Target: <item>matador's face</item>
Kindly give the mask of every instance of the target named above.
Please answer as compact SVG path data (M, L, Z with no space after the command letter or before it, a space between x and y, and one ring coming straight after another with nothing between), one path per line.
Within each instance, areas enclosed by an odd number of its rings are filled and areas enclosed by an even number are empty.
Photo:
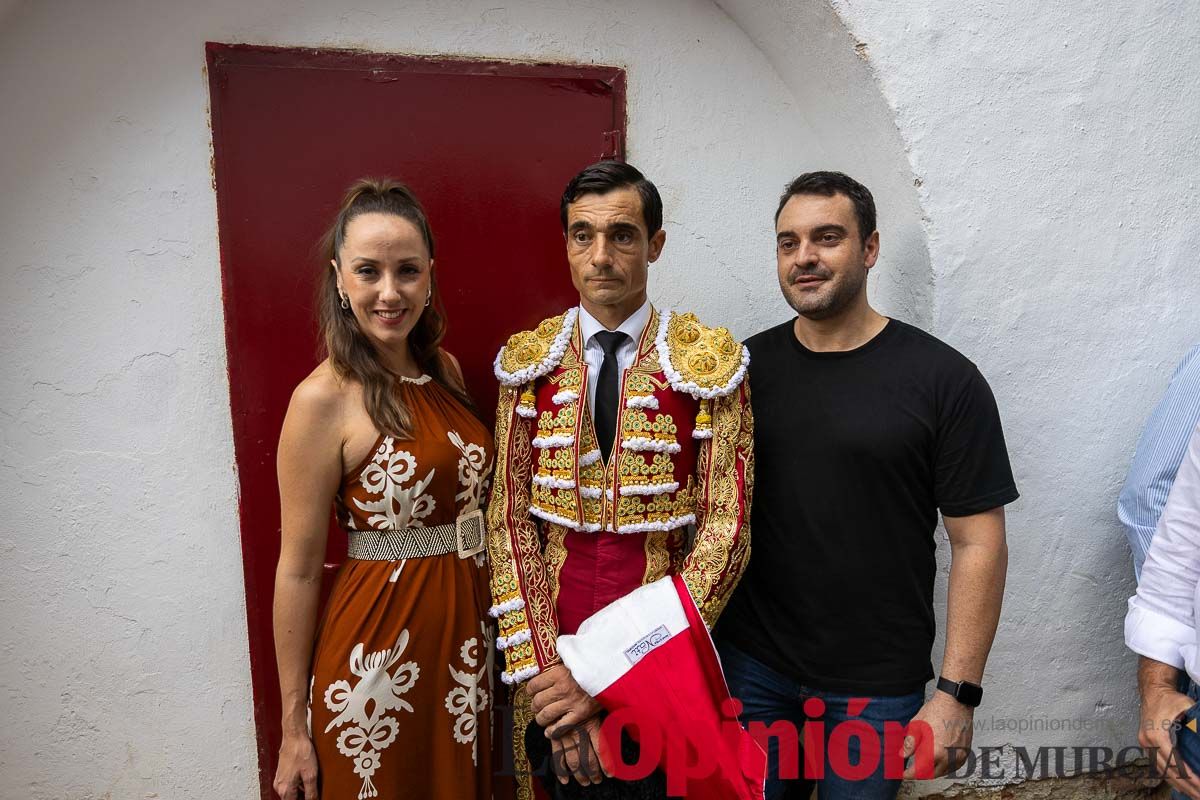
M652 236L648 233L643 216L640 196L633 187L623 187L603 194L588 193L580 196L568 206L566 243L573 283L580 294L581 302L590 314L600 307L616 307L626 316L645 303L649 263L657 261L665 241L665 231L659 230Z

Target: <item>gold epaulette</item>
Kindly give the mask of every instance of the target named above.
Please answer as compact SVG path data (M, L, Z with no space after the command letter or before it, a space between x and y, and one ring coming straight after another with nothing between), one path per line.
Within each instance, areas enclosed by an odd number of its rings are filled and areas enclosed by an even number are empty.
M544 320L533 331L525 331L511 335L494 360L494 373L502 385L512 387L528 384L553 370L561 360L567 349L579 308L573 308L560 315Z
M727 396L737 389L744 378L749 364L749 350L737 342L725 327L712 328L702 325L693 313L679 314L665 312L661 314L656 342L661 366L673 389L692 395L700 401L692 436L697 439L712 439L711 401L715 398Z
M749 351L737 342L725 327L712 328L702 325L693 313L681 314L665 312L661 314L657 341L660 363L672 387L702 400L725 396L733 392L744 378L749 362Z

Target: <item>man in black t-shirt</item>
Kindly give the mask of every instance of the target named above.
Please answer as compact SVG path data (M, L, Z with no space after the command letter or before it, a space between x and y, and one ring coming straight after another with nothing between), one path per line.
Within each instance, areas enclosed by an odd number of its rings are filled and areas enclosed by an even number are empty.
M1017 498L995 400L978 368L954 349L915 327L879 315L867 302L866 279L880 252L873 198L865 187L839 172L805 173L787 186L776 215L778 275L783 294L799 316L749 338L755 438L755 487L752 510L753 552L748 568L715 631L730 689L744 703L743 722L786 723L771 740L767 798L808 797L815 782L822 800L896 797L908 756L906 777L941 775L961 761L971 741L971 724L1000 611L1007 563L1003 506ZM946 644L937 689L926 702L923 689L933 674L935 538L939 510L951 545ZM797 764L795 736L806 720L819 721L802 736L809 750ZM866 721L876 732L873 744L859 724L837 727L848 719Z

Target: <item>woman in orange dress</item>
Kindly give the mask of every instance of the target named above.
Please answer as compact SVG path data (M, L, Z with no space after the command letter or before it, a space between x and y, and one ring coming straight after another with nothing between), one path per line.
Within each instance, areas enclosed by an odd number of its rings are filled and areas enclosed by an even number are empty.
M320 321L328 356L294 391L281 436L278 463L282 516L282 548L276 576L274 626L283 705L283 740L274 787L283 800L349 800L417 798L491 798L490 724L493 645L480 513L495 455L490 433L474 414L456 360L439 347L444 328L434 277L433 242L424 212L410 190L393 181L363 180L352 186L325 241L331 264L319 294ZM330 506L349 536L350 550L319 622L317 612Z

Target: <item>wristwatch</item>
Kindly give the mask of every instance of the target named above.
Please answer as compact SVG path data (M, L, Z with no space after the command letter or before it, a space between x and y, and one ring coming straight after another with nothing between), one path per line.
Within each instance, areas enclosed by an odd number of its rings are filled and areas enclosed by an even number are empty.
M950 695L963 705L973 708L978 707L982 700L983 691L981 686L967 681L956 682L949 680L944 677L938 677L937 689Z

